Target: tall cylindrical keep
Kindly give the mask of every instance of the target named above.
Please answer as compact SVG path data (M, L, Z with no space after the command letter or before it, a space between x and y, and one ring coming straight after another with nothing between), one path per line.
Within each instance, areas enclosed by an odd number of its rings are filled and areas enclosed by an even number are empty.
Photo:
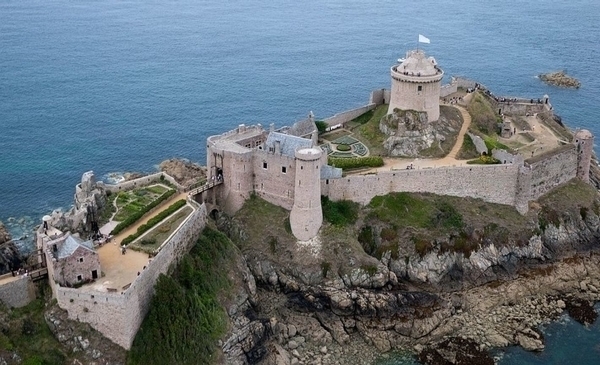
M592 133L587 130L583 129L576 132L574 136L575 142L577 146L577 171L576 176L580 179L585 182L589 182L589 174L591 159L593 152L594 137L593 137Z
M302 241L308 240L316 236L322 224L323 219L320 196L320 160L322 153L319 148L305 148L295 151L296 167L294 201L290 216L290 223L292 232L296 238Z
M438 67L434 57L426 57L425 53L421 50L408 51L405 59L401 60L401 64L395 65L391 68L391 93L388 114L392 114L395 108L403 110L414 110L423 112L427 112L429 122L438 120L440 115L439 104L441 81L444 74L443 70Z

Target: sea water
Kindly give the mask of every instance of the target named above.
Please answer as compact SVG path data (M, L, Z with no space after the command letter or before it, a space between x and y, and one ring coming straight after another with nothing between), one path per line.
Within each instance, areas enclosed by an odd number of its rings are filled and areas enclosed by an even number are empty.
M68 209L73 201L74 188L85 171L94 170L98 177L106 179L127 171L152 172L163 159L180 156L204 163L206 136L228 130L242 123L284 126L307 116L311 110L319 119L367 103L370 90L390 87L389 67L408 50L419 46L435 58L448 75L462 75L479 81L498 95L539 98L548 93L555 110L571 128L587 128L600 137L597 117L600 113L600 79L598 75L600 2L593 0L547 2L538 0L486 1L476 0L418 1L366 0L276 1L239 0L221 1L185 0L171 1L5 0L0 3L0 220L6 223L15 237L23 237L21 248L31 248L31 228L45 214L56 208ZM561 89L542 84L536 74L563 69L583 82L579 90ZM429 37L432 43L417 45L418 33ZM564 335L565 344L572 339Z

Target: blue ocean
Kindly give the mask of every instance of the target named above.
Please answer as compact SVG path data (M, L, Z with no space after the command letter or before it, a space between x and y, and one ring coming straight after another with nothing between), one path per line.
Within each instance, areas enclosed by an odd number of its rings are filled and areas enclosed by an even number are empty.
M52 0L4 0L0 2L0 220L6 223L15 237L31 236L30 229L43 215L56 208L68 209L73 200L74 188L84 171L93 170L100 179L112 173L129 171L152 172L162 160L176 156L205 163L205 140L208 135L219 133L241 124L285 125L305 117L311 110L319 118L367 103L370 90L389 87L389 67L408 50L417 47L418 33L429 37L432 43L420 46L435 57L447 75L460 75L475 79L499 95L539 98L548 93L556 111L571 128L587 128L600 137L600 80L598 73L600 26L600 2L593 0L556 1L421 0L417 2L382 0L269 1L246 0L210 1ZM575 323L557 329L547 353L595 351L590 341L577 341ZM583 83L579 90L558 89L541 83L536 74L563 69ZM538 363L517 351L504 357L501 363ZM595 327L587 330L596 343L600 342L600 331ZM565 363L565 358L548 356L542 363ZM592 364L593 360L581 360L579 364ZM21 244L27 250L27 238Z

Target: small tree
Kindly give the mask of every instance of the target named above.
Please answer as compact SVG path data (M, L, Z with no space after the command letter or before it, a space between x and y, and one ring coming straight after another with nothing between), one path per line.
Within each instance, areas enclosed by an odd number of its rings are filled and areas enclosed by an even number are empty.
M326 122L322 121L315 121L315 123L319 133L320 134L324 133L328 127L328 125Z

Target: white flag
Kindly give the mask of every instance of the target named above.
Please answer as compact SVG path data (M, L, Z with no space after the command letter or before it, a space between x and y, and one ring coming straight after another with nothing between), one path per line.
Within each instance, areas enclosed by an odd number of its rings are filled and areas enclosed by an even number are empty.
M420 34L419 33L419 38L418 42L420 43L424 43L429 44L430 42L429 38L426 37Z

